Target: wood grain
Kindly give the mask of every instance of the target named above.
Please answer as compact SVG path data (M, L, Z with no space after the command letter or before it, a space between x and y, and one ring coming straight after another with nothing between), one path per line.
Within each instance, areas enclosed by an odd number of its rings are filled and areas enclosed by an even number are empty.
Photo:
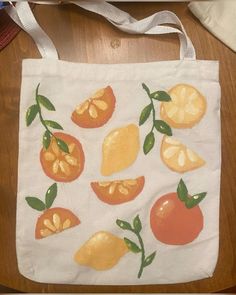
M130 13L138 19L149 15L159 10L168 9L176 13L181 19L196 48L198 59L213 59L220 60L220 79L222 90L222 169L220 223L220 247L218 263L213 278L183 284L140 286L81 286L42 284L30 281L19 274L17 267L15 242L16 203L17 181L18 129L19 98L21 78L21 61L25 58L40 58L39 54L31 38L23 32L19 33L12 43L0 52L0 184L0 195L1 199L0 214L0 284L25 292L110 292L141 292L145 293L156 292L214 292L229 288L236 284L236 233L235 229L236 219L236 127L236 109L235 105L236 83L236 57L234 53L202 27L196 18L188 11L186 3L121 3L116 5ZM65 6L36 6L35 11L36 17L52 39L59 51L61 59L77 62L102 63L127 63L177 59L179 54L179 44L178 39L175 35L163 36L131 36L116 29L100 16L90 13L71 5Z

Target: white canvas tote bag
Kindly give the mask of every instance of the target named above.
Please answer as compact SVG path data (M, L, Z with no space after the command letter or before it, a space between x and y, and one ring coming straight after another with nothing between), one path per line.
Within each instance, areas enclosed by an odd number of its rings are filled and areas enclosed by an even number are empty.
M126 13L105 2L89 1L75 1L79 6L104 16L115 26L128 33L161 34L177 32L180 39L180 60L130 64L91 64L75 63L59 60L54 45L36 23L27 3L20 3L8 10L9 14L33 37L42 55L41 59L23 59L20 105L19 151L16 242L19 273L32 280L47 283L88 284L104 285L159 284L187 282L212 276L217 262L219 233L219 203L221 158L220 123L220 94L218 61L196 60L194 48L177 16L169 11L163 11L138 21ZM178 28L174 28L166 24L176 24Z

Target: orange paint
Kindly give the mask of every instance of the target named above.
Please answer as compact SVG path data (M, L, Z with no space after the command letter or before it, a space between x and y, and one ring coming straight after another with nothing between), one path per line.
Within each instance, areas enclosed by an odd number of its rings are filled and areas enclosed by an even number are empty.
M144 186L145 180L146 179L142 176L135 179L120 180L116 181L96 182L92 182L91 185L92 188L95 193L100 200L108 204L113 205L121 204L127 202L128 202L134 199L139 195L143 188Z
M36 224L35 233L35 238L38 239L44 238L54 234L59 233L65 230L73 227L81 223L80 222L80 221L70 210L62 208L50 208L52 209L47 209L38 219Z
M84 163L85 159L81 143L74 137L70 135L59 132L55 133L54 132L54 136L64 141L68 146L69 150L68 154L62 151L57 145L55 138L52 138L48 149L42 148L40 155L40 161L43 169L46 175L56 181L61 182L69 182L74 180L79 177L82 172L84 167Z
M176 193L170 193L163 196L156 201L151 210L150 217L150 223L152 231L155 237L160 241L166 244L175 245L183 245L191 242L198 237L203 228L203 215L198 205L190 209L185 206L184 202L180 201Z
M114 111L115 107L116 100L112 89L109 85L107 87L99 90L91 97L79 105L72 114L71 118L74 123L81 127L86 128L95 128L103 126L111 117Z

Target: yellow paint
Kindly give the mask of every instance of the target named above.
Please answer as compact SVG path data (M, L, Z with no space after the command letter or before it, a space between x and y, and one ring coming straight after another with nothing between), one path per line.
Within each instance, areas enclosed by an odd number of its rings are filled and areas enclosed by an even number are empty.
M197 153L190 149L179 141L172 137L164 136L162 142L160 154L163 161L170 169L176 172L182 173L190 171L199 168L205 164L205 162Z
M185 84L178 84L168 91L168 92L171 97L171 101L161 103L160 112L161 118L168 123L171 127L178 128L191 128L201 120L205 113L207 105L205 97L195 88L193 86Z
M109 269L115 266L119 262L120 258L128 252L128 249L123 239L121 239L110 233L105 231L101 231L94 234L76 253L74 258L77 263L81 265L87 266L100 271Z
M105 138L103 143L102 152L103 156L102 161L101 171L102 175L107 176L120 171L130 166L136 159L140 148L139 135L139 129L135 124L131 124L124 127L119 128L115 129L108 134Z

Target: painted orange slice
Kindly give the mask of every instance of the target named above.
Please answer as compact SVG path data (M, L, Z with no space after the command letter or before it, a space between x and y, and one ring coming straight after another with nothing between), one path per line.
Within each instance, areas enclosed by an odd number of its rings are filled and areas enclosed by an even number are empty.
M99 89L96 93L82 103L78 105L73 113L71 118L74 123L81 127L86 128L95 128L103 126L111 117L114 111L115 107L116 100L112 89L109 85L105 88Z
M168 123L171 127L178 128L192 128L195 124L199 122L205 113L207 104L205 98L197 89L190 85L184 84L178 84L168 91L168 92L171 97L171 101L161 103L160 112L161 118Z
M91 185L92 188L95 193L100 200L108 204L113 205L121 204L127 202L128 202L134 199L139 195L142 190L144 186L145 180L144 176L142 176L135 179L118 180L112 181L92 182Z
M63 231L67 229L71 228L81 223L80 222L80 221L70 210L62 208L50 208L52 209L47 209L38 219L36 224L35 233L35 238L38 239L44 238Z
M46 175L56 181L61 182L69 182L74 180L79 177L83 170L84 166L84 155L82 147L80 143L77 139L70 135L59 132L54 133L55 137L63 140L67 144L69 149L69 153L63 152L58 146L56 142L55 138L52 137L49 148L48 149L42 148L40 155L40 159L42 167Z
M98 271L102 271L110 269L115 266L124 255L129 251L123 239L120 238L108 232L104 231L101 231L94 234L75 254L74 258L77 263L81 265L90 267Z

